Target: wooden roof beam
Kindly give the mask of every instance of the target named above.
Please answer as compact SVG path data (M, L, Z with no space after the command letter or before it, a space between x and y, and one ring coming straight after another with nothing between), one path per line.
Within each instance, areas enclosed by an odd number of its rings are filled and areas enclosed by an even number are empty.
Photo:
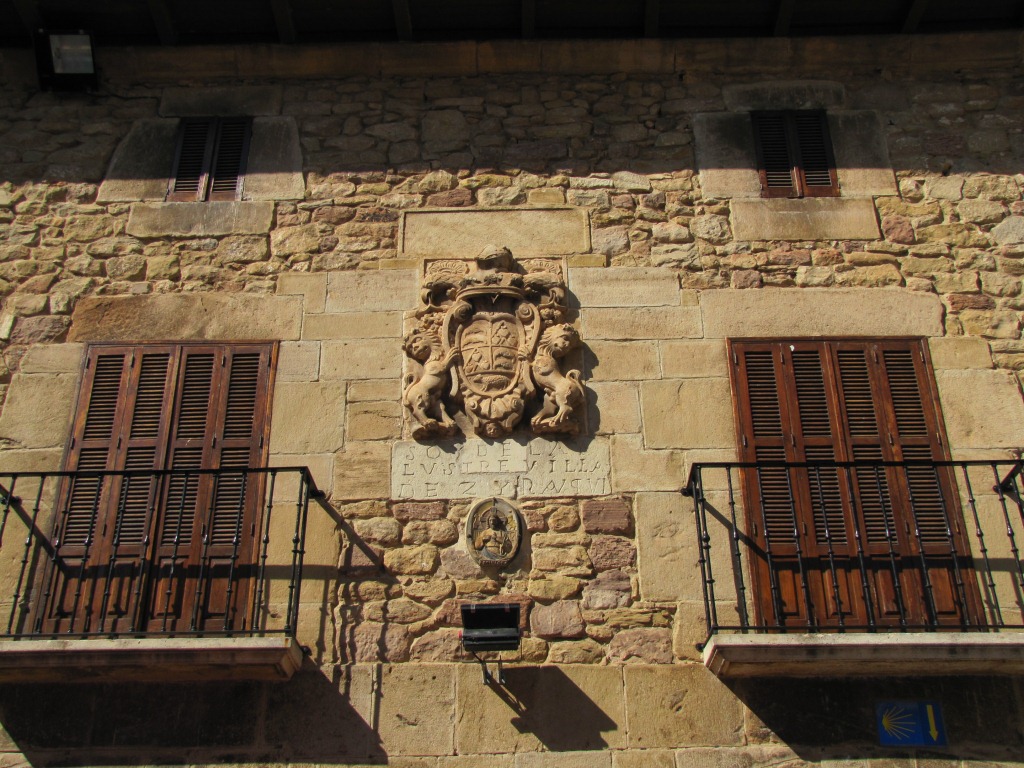
M297 34L292 13L289 2L289 0L271 0L271 7L280 42L287 44L295 43L297 40Z
M30 34L34 34L36 30L43 26L43 21L38 6L37 0L13 0L13 4L22 23L26 28Z
M917 30L924 15L928 7L930 0L914 0L909 8L902 27L902 33L907 34L913 33Z
M644 35L649 38L658 37L660 29L660 0L646 0L645 4L644 23Z
M521 0L521 35L525 38L532 38L536 37L536 0Z
M155 27L160 41L162 45L174 45L177 41L178 35L174 25L172 16L165 0L146 0L150 15Z
M789 35L793 15L795 10L796 0L780 0L773 33L777 38Z
M410 6L408 0L392 0L392 5L395 21L397 35L400 40L411 40L413 36Z

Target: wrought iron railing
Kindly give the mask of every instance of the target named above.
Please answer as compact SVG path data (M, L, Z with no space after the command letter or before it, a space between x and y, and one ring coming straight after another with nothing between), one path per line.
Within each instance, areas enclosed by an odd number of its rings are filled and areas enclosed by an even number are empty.
M0 638L215 636L295 635L301 589L306 524L310 500L323 497L306 467L155 471L0 473Z
M748 633L994 631L1024 628L1024 505L1021 487L1022 461L801 462L694 463L683 494L693 498L697 538L697 563L700 569L708 637L721 632Z

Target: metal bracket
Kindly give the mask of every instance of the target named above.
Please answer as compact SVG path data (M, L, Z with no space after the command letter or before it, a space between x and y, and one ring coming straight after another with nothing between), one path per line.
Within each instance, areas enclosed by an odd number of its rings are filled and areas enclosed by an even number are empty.
M1024 470L1024 462L1018 461L1014 468L993 490L1006 494L1013 490L1015 484L1015 480Z
M503 671L502 660L497 658L496 663L497 677L491 675L487 662L474 652L471 652L472 655L481 666L482 670L482 681L484 685L495 685L504 686L505 682Z

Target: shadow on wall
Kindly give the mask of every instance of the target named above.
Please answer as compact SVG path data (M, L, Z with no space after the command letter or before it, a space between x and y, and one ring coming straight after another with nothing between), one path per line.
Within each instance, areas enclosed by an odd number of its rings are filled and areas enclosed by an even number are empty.
M841 756L847 759L935 757L945 761L1018 759L1024 747L1024 729L1019 702L1024 691L1019 680L1007 677L955 677L947 678L889 678L849 680L774 679L727 681L728 688L750 709L753 716L748 719L748 735L752 742L769 741L785 743L805 760L812 761ZM876 721L877 704L888 701L935 701L941 708L948 741L948 748L915 750L880 747Z

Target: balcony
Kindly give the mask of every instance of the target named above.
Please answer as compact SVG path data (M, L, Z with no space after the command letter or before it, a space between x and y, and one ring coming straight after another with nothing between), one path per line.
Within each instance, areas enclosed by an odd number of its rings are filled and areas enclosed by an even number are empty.
M303 655L296 638L309 500L322 498L307 468L291 467L153 471L21 473L0 476L0 682L109 680L288 679L300 666Z
M1021 493L1022 461L909 461L709 463L693 465L683 494L693 498L707 636L702 648L705 665L721 677L1021 674L1024 670L1024 504Z

